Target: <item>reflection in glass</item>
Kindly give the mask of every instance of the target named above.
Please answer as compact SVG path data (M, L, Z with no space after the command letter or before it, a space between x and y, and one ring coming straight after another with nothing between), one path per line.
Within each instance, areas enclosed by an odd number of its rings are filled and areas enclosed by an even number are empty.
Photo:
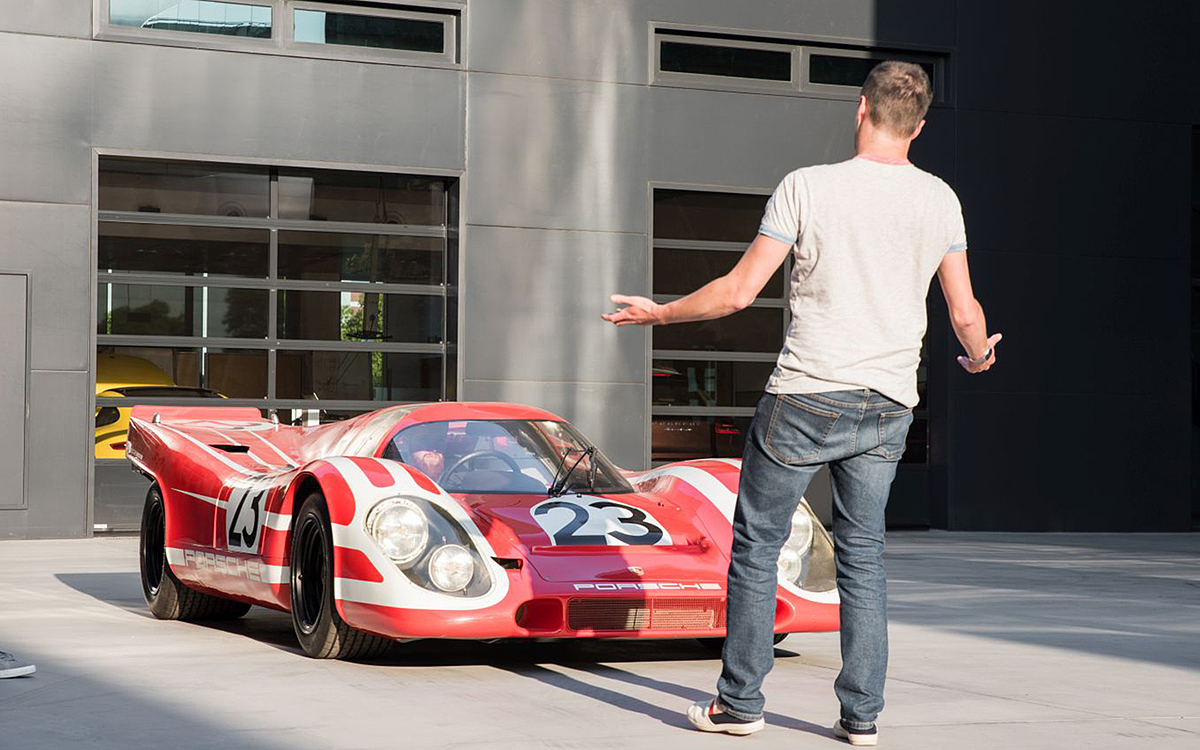
M444 51L445 24L438 21L376 16L302 9L296 9L294 13L294 37L297 42L344 45L384 49L439 53Z
M441 343L443 298L436 296L396 295L361 292L339 292L280 290L278 294L278 337L285 339L400 342L405 343Z
M100 222L98 237L98 267L101 273L112 271L265 278L268 273L268 250L269 232L265 230L237 229Z
M119 26L267 39L271 37L272 20L270 6L208 0L110 0L110 23Z
M267 168L181 162L154 161L109 157L100 157L99 209L103 210L233 217L267 217L269 208L269 176Z
M691 417L655 416L652 420L652 462L676 461L710 457L741 458L750 421L750 417Z
M735 266L742 256L741 252L654 248L653 293L665 295L687 295L715 279L726 274ZM784 294L784 281L782 266L770 278L758 296L762 298L782 298Z
M441 179L377 173L290 169L280 169L278 179L280 218L289 219L409 225L444 226L446 222L445 181Z
M654 327L652 334L653 348L657 350L690 350L777 353L782 345L784 330L784 311L780 308L759 308L751 307L724 318L699 322Z
M276 356L276 397L282 399L357 400L390 401L435 401L441 397L442 359L441 354L414 354L389 352L301 351L279 350Z
M443 281L443 249L445 242L442 238L410 237L379 235L281 231L279 237L279 278L290 279L374 282L437 285Z
M666 72L673 72L775 81L790 81L792 73L792 56L789 51L691 43L663 40L660 47L660 69Z
M97 334L261 338L267 337L268 294L267 290L132 284L100 283L98 287Z
M130 358L141 367L131 368L129 360L124 361L127 370L144 370L148 367L156 368L170 382L180 386L209 389L231 398L249 398L262 399L267 397L267 354L265 350L252 349L248 350L207 347L199 348L181 347L125 346L97 346L98 363L106 355L118 355L118 359ZM117 373L108 377L130 381L129 377L123 378ZM124 382L119 385L136 386L139 382Z
M864 58L830 55L812 54L809 59L809 82L819 84L840 85L858 88L862 86L870 72L883 58ZM931 63L918 63L933 82L935 66Z
M769 196L699 191L656 189L653 194L654 237L660 239L677 239L711 241L751 242L757 234Z
M751 407L756 405L775 366L774 362L722 362L654 359L652 371L652 400L653 405Z

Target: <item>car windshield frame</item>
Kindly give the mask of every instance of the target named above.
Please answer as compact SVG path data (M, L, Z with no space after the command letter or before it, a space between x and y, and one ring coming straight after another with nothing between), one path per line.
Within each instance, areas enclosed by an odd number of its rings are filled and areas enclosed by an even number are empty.
M562 487L558 495L579 493L600 494L627 494L635 491L620 469L567 422L555 420L523 419L473 419L469 418L418 422L404 427L390 438L382 454L383 458L399 461L424 472L447 492L459 494L549 495L555 478ZM458 470L452 465L466 456L481 450L506 452L521 469L521 475L532 483L519 489L471 486L468 482L454 483L457 477L472 473L465 468ZM441 448L447 448L453 438L468 444L474 438L476 445L453 453L447 450L430 449L440 441ZM490 435L476 428L474 435L469 434L469 425L494 425ZM513 473L500 458L491 458L492 463L501 465L504 472ZM594 490L589 477L594 466L595 472ZM435 457L413 455L418 453L433 453ZM437 432L436 425L444 425L444 431ZM498 470L484 470L491 474L500 474ZM506 443L498 446L497 439L503 439ZM564 460L562 450L570 450ZM534 488L532 482L540 484L540 488ZM562 476L570 469L570 477Z

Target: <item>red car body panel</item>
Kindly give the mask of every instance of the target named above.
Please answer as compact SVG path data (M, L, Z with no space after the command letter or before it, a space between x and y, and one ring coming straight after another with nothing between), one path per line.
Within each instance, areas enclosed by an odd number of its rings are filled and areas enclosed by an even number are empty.
M656 545L557 546L531 512L547 495L449 494L418 469L381 456L395 433L415 423L462 420L563 420L540 409L509 404L449 402L392 407L320 427L287 427L262 418L255 407L134 407L127 454L134 466L158 484L165 502L167 562L178 578L198 590L286 611L290 608L291 517L311 491L321 491L329 512L334 548L334 599L341 617L355 628L391 638L648 637L707 637L724 635L725 584L732 534L730 519L740 471L738 462L718 459L681 462L641 473L625 472L637 492L593 496L639 510L656 520L670 536ZM486 563L492 586L485 596L453 597L421 588L398 571L363 528L365 515L379 500L396 496L418 497L434 505L463 529ZM839 627L836 592L809 592L781 584L777 595L776 632L823 631Z

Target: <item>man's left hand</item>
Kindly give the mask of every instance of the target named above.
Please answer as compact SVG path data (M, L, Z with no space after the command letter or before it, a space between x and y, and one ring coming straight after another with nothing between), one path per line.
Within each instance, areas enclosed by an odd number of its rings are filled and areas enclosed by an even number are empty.
M655 325L663 322L660 316L660 311L663 306L645 297L614 294L609 297L613 303L627 306L613 313L603 314L602 318L618 326L631 325Z

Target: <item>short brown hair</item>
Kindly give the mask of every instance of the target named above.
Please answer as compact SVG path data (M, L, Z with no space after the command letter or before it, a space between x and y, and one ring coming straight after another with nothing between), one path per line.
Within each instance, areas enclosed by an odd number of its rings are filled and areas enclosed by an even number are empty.
M932 100L931 82L924 69L917 64L893 60L880 62L871 70L862 88L862 95L867 99L869 119L874 125L901 137L910 137L926 114Z

